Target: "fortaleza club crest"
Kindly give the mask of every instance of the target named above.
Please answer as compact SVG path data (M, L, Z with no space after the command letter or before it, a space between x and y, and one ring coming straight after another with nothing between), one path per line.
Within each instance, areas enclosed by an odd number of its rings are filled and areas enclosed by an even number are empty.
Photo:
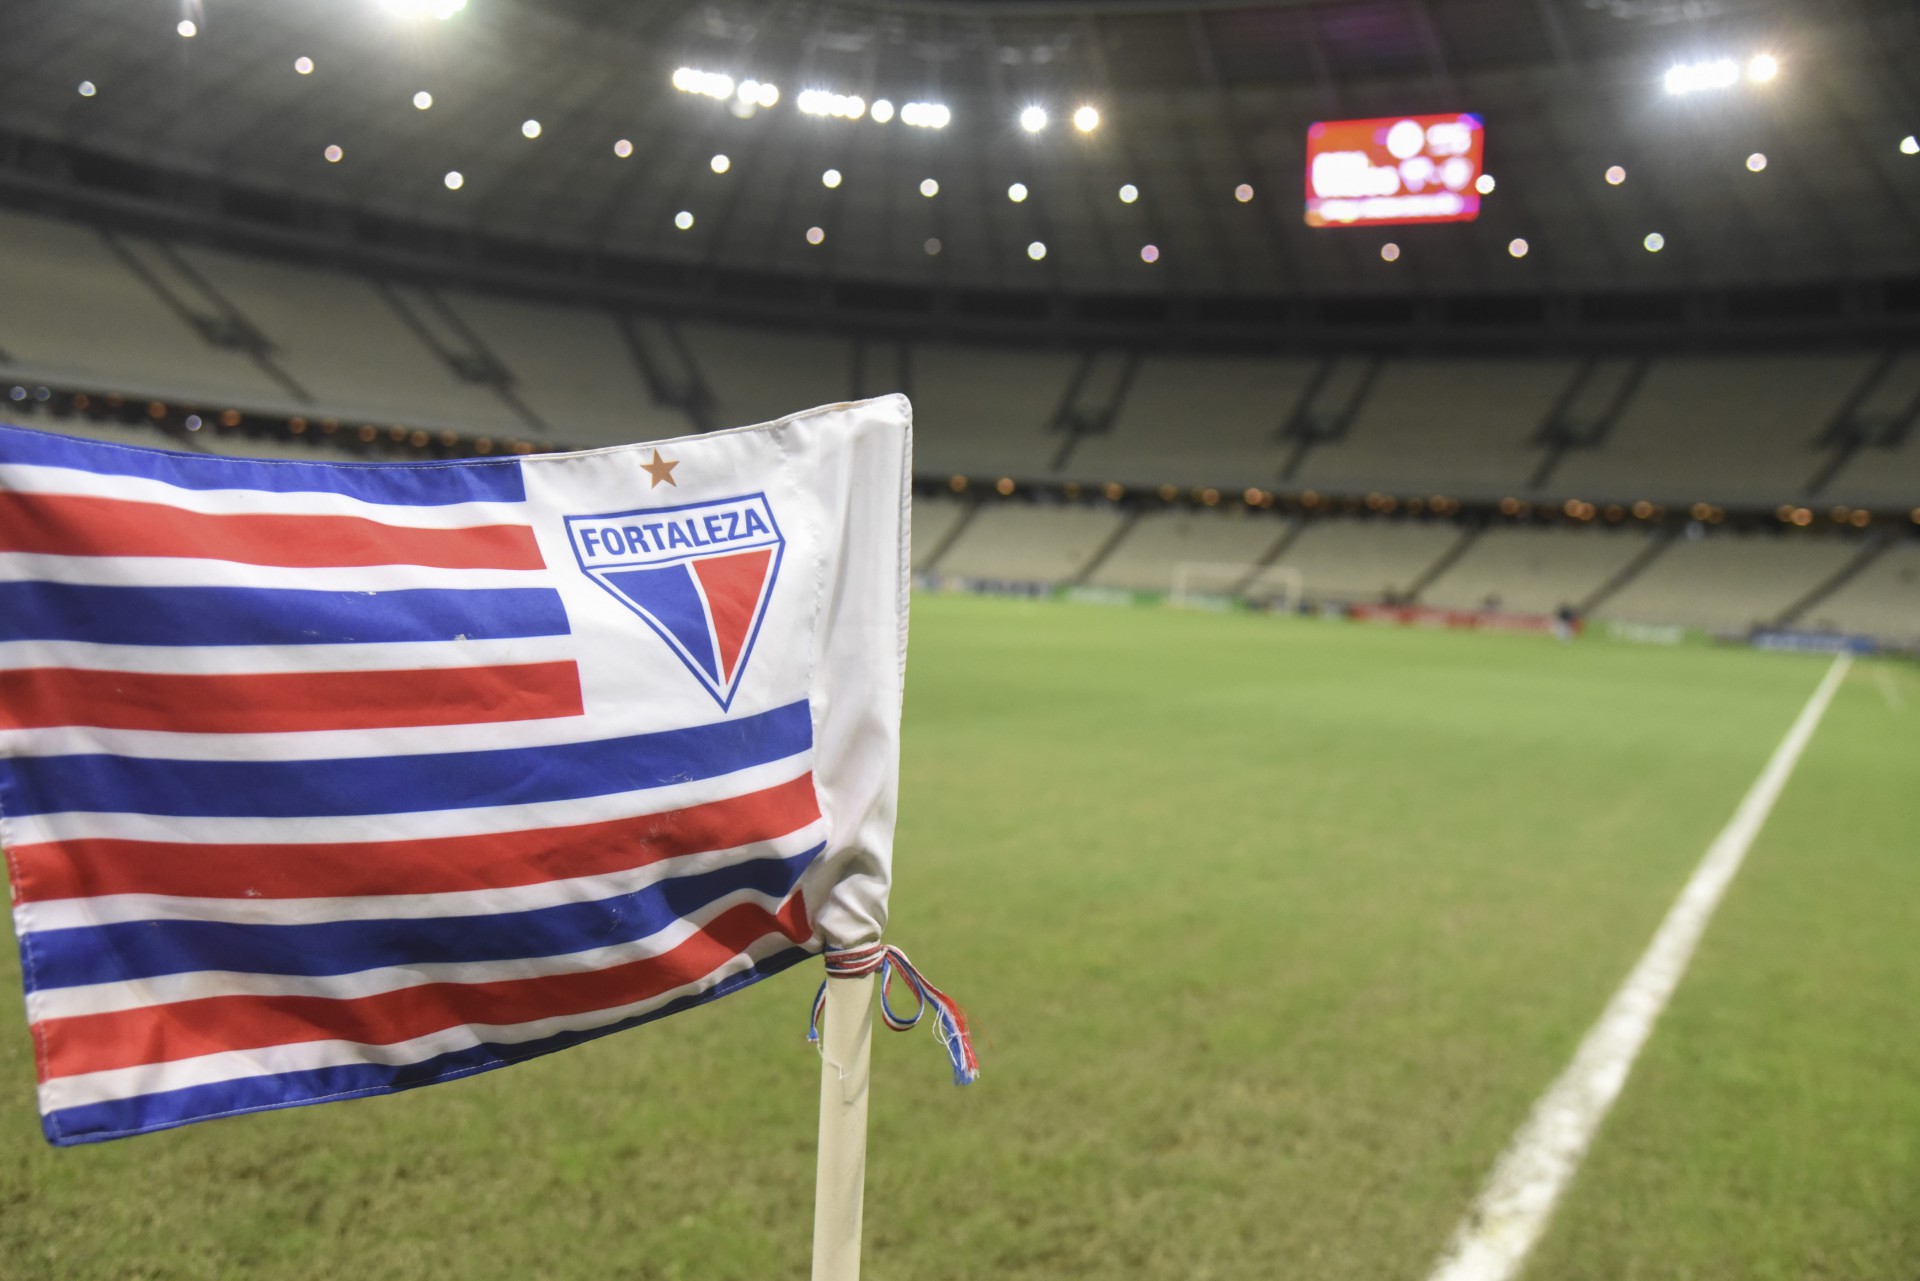
M730 706L755 642L780 566L785 543L764 493L698 503L565 518L570 540L581 570L646 622L725 710Z

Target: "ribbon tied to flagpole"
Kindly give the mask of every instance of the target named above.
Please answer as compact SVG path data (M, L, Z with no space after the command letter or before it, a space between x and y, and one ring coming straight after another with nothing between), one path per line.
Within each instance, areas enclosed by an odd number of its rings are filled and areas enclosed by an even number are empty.
M860 977L878 972L880 976L880 1009L883 1020L892 1031L907 1031L917 1026L930 1007L934 1014L933 1029L952 1062L955 1085L969 1085L977 1079L979 1066L966 1013L956 1001L926 979L898 947L877 943L860 947L825 951L824 957L828 979ZM904 1016L892 1008L889 999L896 974L917 998L912 1014ZM819 1044L821 1023L825 1007L827 984L823 981L814 999L807 1038L810 1043Z

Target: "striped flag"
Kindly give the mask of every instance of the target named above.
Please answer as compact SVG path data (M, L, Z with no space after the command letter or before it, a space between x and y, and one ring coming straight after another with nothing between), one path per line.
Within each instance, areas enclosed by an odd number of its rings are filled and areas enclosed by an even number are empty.
M707 436L572 454L411 464L256 461L152 451L0 427L0 839L6 847L46 1137L61 1146L141 1133L211 1117L398 1090L510 1064L708 1001L820 952L879 942L890 872L904 647L909 408L895 396Z

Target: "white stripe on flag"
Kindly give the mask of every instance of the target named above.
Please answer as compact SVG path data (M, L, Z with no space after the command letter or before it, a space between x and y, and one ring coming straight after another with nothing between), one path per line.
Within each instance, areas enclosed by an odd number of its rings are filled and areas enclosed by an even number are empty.
M316 591L367 594L414 589L485 590L553 587L554 579L550 569L446 568L408 564L331 567L285 567L206 558L139 557L137 586L142 590L175 587L211 587ZM44 581L78 586L129 587L129 557L0 552L0 582Z
M763 938L701 977L650 999L607 1008L507 1025L460 1025L407 1041L381 1045L333 1040L296 1043L246 1050L225 1051L189 1059L54 1078L40 1085L40 1108L46 1112L248 1077L372 1063L394 1066L410 1064L484 1043L520 1044L564 1032L592 1029L645 1013L686 995L694 994L793 945L790 939L778 935Z
M0 642L0 668L65 667L158 674L223 675L293 672L419 670L574 659L580 645L572 635L445 641L321 644L301 646L142 646L74 641L32 640Z
M437 505L378 504L331 492L180 488L148 478L42 465L0 463L0 489L39 494L90 496L159 504L196 513L352 516L390 525L429 529L460 529L494 525L525 525L530 511L525 503L483 502Z
M724 912L743 904L756 904L773 913L783 901L756 890L744 889L729 893L677 919L652 935L626 942L549 956L451 963L422 963L374 968L346 974L321 976L281 975L209 970L156 976L130 981L36 990L34 1020L94 1015L224 996L303 997L349 1000L421 986L445 983L482 984L591 972L645 960L672 950Z

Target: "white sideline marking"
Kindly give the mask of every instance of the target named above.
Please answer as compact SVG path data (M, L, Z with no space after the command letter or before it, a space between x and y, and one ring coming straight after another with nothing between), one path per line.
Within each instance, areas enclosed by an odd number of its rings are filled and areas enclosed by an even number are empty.
M1900 711L1904 709L1904 699L1900 694L1896 685L1884 667L1876 667L1874 671L1884 699L1891 710Z
M1514 1276L1543 1230L1558 1199L1578 1167L1601 1121L1619 1094L1655 1022L1679 982L1714 911L1777 800L1852 662L1844 653L1835 660L1723 830L1716 837L1637 964L1580 1045L1568 1067L1548 1089L1500 1157L1430 1276L1430 1281L1505 1281Z

